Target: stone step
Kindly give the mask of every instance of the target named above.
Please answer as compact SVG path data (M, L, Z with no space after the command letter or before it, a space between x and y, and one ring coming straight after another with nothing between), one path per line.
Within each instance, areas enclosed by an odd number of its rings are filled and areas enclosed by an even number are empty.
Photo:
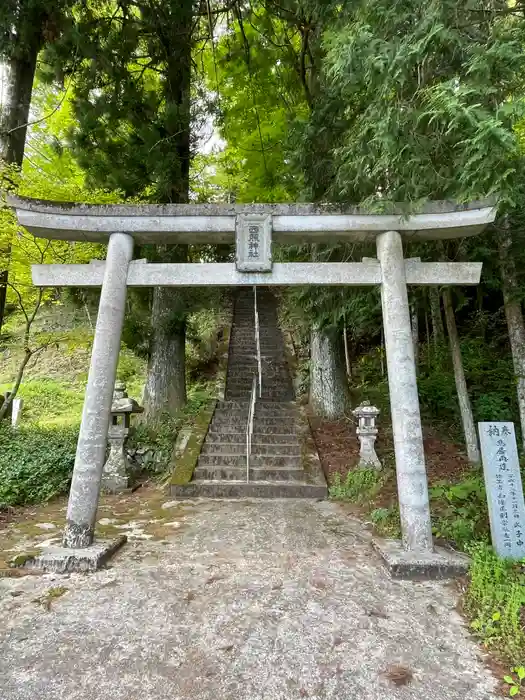
M280 392L273 392L263 390L262 399L268 401L285 402L294 400L295 397L292 389L288 390L283 388ZM236 391L230 390L227 386L225 395L228 400L249 400L251 393L251 389L243 391Z
M263 372L263 390L268 391L272 391L282 389L289 391L292 387L291 382L287 382L281 377L265 377ZM226 389L235 389L239 388L244 389L249 388L251 391L254 375L246 377L243 381L240 377L232 377L230 382L227 376Z
M235 361L228 365L228 375L243 379L252 379L254 375L258 376L258 367L256 359L241 362L239 363ZM262 358L262 364L261 369L263 377L271 378L274 377L290 377L288 367L283 364L280 360L270 361L266 358Z
M298 444L294 445L272 444L260 445L251 443L252 455L271 456L288 456L301 457L301 450ZM216 455L225 454L229 455L236 454L246 456L246 438L241 443L237 444L228 442L206 441L201 451L201 455Z
M287 403L276 403L266 402L263 404L255 402L255 416L260 417L293 418L298 418L299 415L298 410L295 406L291 406ZM232 407L218 404L215 411L215 416L225 416L248 417L250 404L247 400L242 407Z
M302 447L297 430L301 418L297 407L289 368L286 361L283 335L278 325L277 302L270 290L259 289L257 295L259 319L261 327L260 342L263 377L263 398L257 397L250 463L250 481L246 483L246 426L248 419L253 380L257 373L257 345L255 334L254 296L252 288L248 287L236 291L230 339L225 399L218 403L202 449L192 482L185 486L172 486L171 493L176 498L327 498L327 488L321 476L310 477L302 468Z
M327 495L327 486L293 481L287 482L263 482L229 481L197 480L183 486L171 485L171 497L178 499L205 498L217 499L224 498L272 498L325 499Z
M243 467L231 467L227 466L205 467L198 466L194 473L194 479L201 480L212 480L217 481L221 480L236 481L241 481L246 480L246 465ZM275 481L279 482L286 481L294 481L301 483L304 479L304 471L301 469L292 469L284 468L276 469L250 468L250 481Z
M233 331L230 336L230 345L251 344L256 344L255 332L247 331ZM265 331L267 330L262 328L259 339L260 343L269 346L275 346L275 347L283 345L283 341L282 337L273 335Z
M230 334L230 343L250 343L255 342L255 331L235 330ZM282 345L283 341L281 336L268 332L267 329L263 329L260 334L260 343L268 345Z
M262 391L266 394L278 394L283 392L288 392L292 390L292 386L283 380L270 381L270 380L262 381ZM230 381L226 380L226 391L244 391L251 392L253 386L252 382ZM255 388L257 392L257 399L262 400L262 398L259 394L259 385L258 381Z
M254 433L252 437L252 450L260 446L274 445L287 446L299 446L300 442L296 436L290 433L276 434L268 434ZM245 445L246 441L246 436L245 432L233 432L229 433L213 432L208 432L206 439L206 444L211 444L216 443L223 444L228 443L233 444Z
M265 376L263 372L262 383L262 389L268 391L272 391L285 388L288 392L292 387L291 382L287 382L284 377L278 376ZM239 388L244 389L248 388L251 390L253 382L253 376L249 376L244 379L240 377L227 377L227 382L226 387L230 389L237 389ZM259 383L256 376L257 382L257 389L259 389Z
M246 347L239 345L237 346L232 346L229 351L229 363L233 360L240 362L247 362L257 356L257 350L255 345ZM272 349L261 347L261 356L270 361L275 361L279 359L284 363L285 361L283 348L279 347Z
M243 344L242 346L240 345L232 345L230 349L229 362L231 365L232 360L236 360L246 362L257 357L257 349L255 345ZM284 355L284 349L279 346L274 347L268 346L261 346L261 358L271 362L281 361L284 365L285 360Z
M265 402L257 399L256 406L257 410L264 412L265 411L270 410L274 413L277 409L282 412L289 411L297 412L298 408L296 402L284 402L277 404L274 402ZM243 409L248 410L249 406L249 401L231 401L221 400L217 402L217 410L234 410Z
M248 409L216 409L214 417L220 420L224 420L228 422L233 422L237 421L241 423L246 421L248 419L249 413ZM269 411L261 411L256 405L254 417L254 420L261 418L274 418L275 420L280 422L284 420L294 421L298 419L298 414L290 411L277 411L273 412Z
M282 381L278 381L274 383L263 382L262 393L266 395L280 395L284 392L290 392L293 388ZM237 391L250 393L252 389L252 382L233 382L227 381L226 386L226 390L229 392L237 392ZM257 397L261 398L263 397L259 397L259 387L256 385Z
M247 327L234 327L230 334L230 342L241 341L251 342L255 341L255 329ZM272 344L282 344L283 339L281 334L266 327L265 328L261 327L259 337L261 342Z
M296 430L297 422L294 416L278 416L269 414L259 415L255 414L254 419L254 429L261 427L277 427L288 428L287 432L291 433ZM240 433L244 430L248 416L231 416L224 413L220 412L214 414L211 423L211 427L232 426L236 425L240 427Z
M282 456L252 455L250 459L250 465L254 468L263 468L282 467L298 469L302 469L302 458L299 456ZM201 454L198 461L198 467L226 466L241 467L246 466L246 456L237 454Z

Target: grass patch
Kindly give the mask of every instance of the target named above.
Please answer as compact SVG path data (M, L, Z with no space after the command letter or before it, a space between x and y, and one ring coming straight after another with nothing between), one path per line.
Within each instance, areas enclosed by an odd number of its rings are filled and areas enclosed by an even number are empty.
M523 565L499 558L487 543L477 542L467 548L472 559L469 577L470 581L464 604L465 610L471 619L471 627L486 647L496 653L503 660L512 663L522 663L525 658L525 628L524 624L525 604L525 576Z
M18 393L18 397L24 400L22 419L23 424L28 423L50 427L56 426L65 427L79 424L84 398L84 388L83 384L51 379L35 379L24 381ZM10 389L12 384L0 384L0 394Z
M329 493L330 497L336 500L345 500L360 503L371 500L376 496L384 482L381 472L373 469L356 469L348 472L344 480L342 480L340 475L336 474L332 484L329 489Z
M56 586L48 589L45 593L38 597L32 600L32 602L40 605L48 611L50 610L53 602L67 593L69 589L63 586Z
M399 509L397 505L392 505L388 507L381 507L373 509L370 513L370 519L374 525L377 533L380 537L395 539L401 539L401 530Z

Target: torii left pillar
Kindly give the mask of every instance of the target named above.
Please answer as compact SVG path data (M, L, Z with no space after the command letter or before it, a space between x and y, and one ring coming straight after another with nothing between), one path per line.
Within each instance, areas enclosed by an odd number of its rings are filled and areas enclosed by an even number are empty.
M102 473L106 455L107 436L125 311L128 269L132 258L134 243L131 235L124 233L113 233L109 239L104 276L101 292L96 327L73 474L63 541L64 546L70 548L87 548L93 543Z

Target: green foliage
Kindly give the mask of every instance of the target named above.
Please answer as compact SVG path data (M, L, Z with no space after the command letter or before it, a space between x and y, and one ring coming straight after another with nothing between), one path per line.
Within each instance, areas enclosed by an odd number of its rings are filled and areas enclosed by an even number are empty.
M472 620L471 627L487 647L495 650L516 664L522 662L525 655L525 631L522 621L522 616L525 604L525 574L521 565L499 558L486 543L475 543L468 550L472 558L470 573L470 583L465 600L465 609Z
M343 142L335 146L336 174L331 193L334 198L386 200L414 203L422 198L470 200L497 192L511 197L519 179L518 143L512 128L522 114L521 98L514 93L521 85L520 69L525 59L523 48L523 23L498 14L497 4L471 0L459 6L454 0L422 4L417 0L407 0L393 4L385 0L373 0L357 6L349 21L326 34L328 85L338 93L347 115L347 127ZM483 11L486 19L482 24L478 18Z
M504 676L503 680L508 684L509 688L509 696L514 697L521 694L521 690L525 688L525 684L523 682L525 678L525 666L518 666L511 669L511 675Z
M80 418L83 402L83 385L66 380L60 381L55 379L35 378L23 383L18 395L24 400L23 417L23 422L38 424L41 428L62 427L66 429L72 425L78 425ZM11 389L11 384L0 385L0 392Z
M163 471L168 465L177 434L183 425L190 425L198 414L208 405L212 397L210 389L205 385L193 385L188 392L188 400L186 406L174 416L166 414L158 421L151 423L138 422L131 427L128 443L130 448L142 448L153 449L163 457L158 462Z
M456 547L463 550L474 541L488 539L488 513L484 481L483 476L475 472L455 484L442 483L430 488L431 508L433 523L433 533L435 537L442 538L453 542Z
M382 485L382 478L381 473L373 469L357 469L349 471L343 482L337 473L329 490L329 494L331 498L339 500L347 500L357 502L364 502L372 500Z
M401 539L401 533L399 507L396 504L387 508L383 507L377 508L371 511L370 515L370 519L374 525L376 531L379 536L394 539Z
M194 0L170 0L161 4L129 0L114 7L105 3L89 2L81 4L75 17L75 25L48 49L46 67L42 72L48 80L53 80L57 69L74 76L72 88L75 119L72 131L74 154L85 171L89 185L122 191L126 198L139 196L165 202L187 201L190 154L190 120L193 115L197 126L198 115L196 108L192 116L190 91L192 31L199 29L199 23L193 23Z
M68 489L74 462L78 432L78 426L71 426L67 428L45 428L34 426L21 427L14 430L4 423L0 427L0 502L11 506L36 503L49 500L63 493Z

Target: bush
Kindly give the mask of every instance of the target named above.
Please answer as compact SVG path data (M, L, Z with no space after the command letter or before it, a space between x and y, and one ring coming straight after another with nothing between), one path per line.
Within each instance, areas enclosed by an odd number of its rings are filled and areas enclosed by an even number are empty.
M473 472L456 484L441 483L429 489L433 526L433 534L437 537L452 541L456 547L463 550L471 543L478 540L487 540L489 531L488 510L483 476L477 472Z
M68 490L74 463L79 426L63 428L47 428L35 426L23 427L13 430L8 424L0 425L0 503L11 506L37 503L50 500Z

